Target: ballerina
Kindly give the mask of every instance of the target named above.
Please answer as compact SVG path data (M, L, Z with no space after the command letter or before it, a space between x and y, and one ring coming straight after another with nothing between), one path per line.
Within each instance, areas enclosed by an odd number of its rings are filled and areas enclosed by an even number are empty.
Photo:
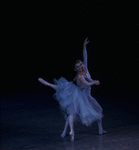
M87 56L86 45L89 43L88 38L86 38L83 45L83 63L81 60L77 60L75 64L75 69L74 69L77 73L73 81L69 82L64 78L62 76L59 80L54 79L54 84L52 84L40 78L38 80L45 85L46 85L56 90L56 92L53 97L59 102L62 111L65 117L66 121L64 129L61 135L61 137L65 137L68 124L70 127L70 132L69 134L71 138L71 141L74 141L74 121L80 121L87 126L91 125L93 122L97 121L100 135L105 133L107 132L103 130L102 123L102 116L103 118L102 110L101 106L98 103L91 95L91 86L94 85L98 85L101 83L97 80L92 80L89 72L87 66Z

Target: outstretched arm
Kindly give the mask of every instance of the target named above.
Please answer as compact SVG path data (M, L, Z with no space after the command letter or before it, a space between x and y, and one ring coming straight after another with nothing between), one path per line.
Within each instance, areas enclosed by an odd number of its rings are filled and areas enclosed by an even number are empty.
M86 38L83 44L83 62L86 69L88 70L87 63L87 55L86 46L89 42L88 40L87 42L88 38Z

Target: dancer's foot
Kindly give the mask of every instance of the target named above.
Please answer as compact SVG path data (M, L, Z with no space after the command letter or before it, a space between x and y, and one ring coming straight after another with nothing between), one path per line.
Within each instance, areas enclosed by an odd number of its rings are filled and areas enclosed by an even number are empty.
M69 134L72 142L73 140L74 142L74 132L70 132Z
M107 132L103 130L101 130L100 132L99 130L99 135L106 134Z
M62 132L61 137L64 138L66 134L64 132L63 134Z
M41 78L38 78L38 81L48 86L51 84Z

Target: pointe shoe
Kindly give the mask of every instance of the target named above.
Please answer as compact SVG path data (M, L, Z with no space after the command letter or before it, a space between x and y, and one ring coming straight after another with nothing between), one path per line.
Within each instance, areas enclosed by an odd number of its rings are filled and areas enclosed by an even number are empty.
M65 137L65 133L62 133L61 136L63 139Z
M106 134L107 132L103 130L101 131L99 131L99 135Z
M74 142L74 132L72 133L71 131L69 134L72 142L73 140Z

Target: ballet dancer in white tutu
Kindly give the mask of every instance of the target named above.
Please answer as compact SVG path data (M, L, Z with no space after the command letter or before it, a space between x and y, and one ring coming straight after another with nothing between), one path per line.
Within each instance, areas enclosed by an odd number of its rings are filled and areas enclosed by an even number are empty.
M107 132L103 130L102 123L102 116L103 118L102 110L101 106L98 103L91 95L91 86L94 85L98 85L101 83L97 80L92 80L87 66L87 56L86 45L89 43L88 38L86 38L83 45L83 63L81 60L77 60L75 64L75 69L74 69L77 73L73 81L69 82L64 78L62 76L59 80L54 79L54 84L49 83L41 78L38 79L40 82L56 90L56 93L54 94L54 98L59 102L62 113L64 116L66 120L65 126L62 135L61 133L61 137L65 137L68 124L70 127L70 132L69 134L71 138L71 141L74 141L74 123L75 121L79 121L87 126L90 126L93 122L97 121L98 125L99 133L100 135L105 133Z

